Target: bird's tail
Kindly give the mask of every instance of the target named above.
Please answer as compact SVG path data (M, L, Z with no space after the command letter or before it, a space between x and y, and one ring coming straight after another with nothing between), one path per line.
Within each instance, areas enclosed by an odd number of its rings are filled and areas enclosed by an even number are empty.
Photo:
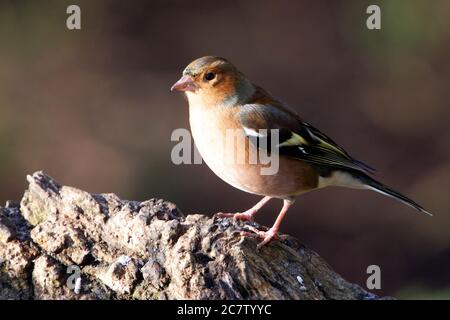
M409 198L392 189L381 183L375 180L369 176L364 174L358 174L355 178L361 181L365 186L367 188L377 192L395 199L417 210L430 216L432 216L432 214L424 209L424 208Z

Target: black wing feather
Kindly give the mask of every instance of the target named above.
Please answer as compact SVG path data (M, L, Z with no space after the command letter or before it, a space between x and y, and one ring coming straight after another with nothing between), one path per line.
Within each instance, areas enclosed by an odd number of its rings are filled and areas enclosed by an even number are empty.
M243 127L257 131L263 129L279 129L279 139L278 150L280 155L298 159L316 165L339 169L355 170L366 173L373 173L375 169L352 157L341 147L329 137L308 123L303 121L298 117L294 117L280 109L265 105L243 105L239 114L240 120ZM257 139L271 139L270 130L268 130L269 135L256 139L258 146L262 145L271 146L270 140L263 144L259 143Z

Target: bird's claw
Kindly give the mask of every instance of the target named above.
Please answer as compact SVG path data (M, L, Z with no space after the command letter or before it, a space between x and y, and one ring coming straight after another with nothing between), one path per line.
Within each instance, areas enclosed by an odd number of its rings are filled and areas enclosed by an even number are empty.
M252 226L246 225L247 230L252 231L252 233L248 232L244 232L243 236L249 236L247 237L255 236L255 235L262 240L257 246L258 250L265 245L273 240L280 239L277 233L278 232L273 229L272 228L266 231L262 231Z
M248 212L238 213L224 213L220 212L215 215L220 218L225 218L230 217L236 220L253 221L253 216L252 214Z

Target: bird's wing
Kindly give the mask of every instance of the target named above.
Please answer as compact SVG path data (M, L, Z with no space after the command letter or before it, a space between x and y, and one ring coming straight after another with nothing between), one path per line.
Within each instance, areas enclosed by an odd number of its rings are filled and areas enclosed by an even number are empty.
M239 120L247 135L256 137L273 139L273 134L271 134L271 129L278 129L279 141L277 147L280 155L291 157L316 165L339 169L350 169L366 173L373 173L374 169L350 156L347 152L330 138L307 122L305 122L294 112L281 105L256 104L246 104L241 106L238 114ZM270 142L266 142L264 145L270 146Z

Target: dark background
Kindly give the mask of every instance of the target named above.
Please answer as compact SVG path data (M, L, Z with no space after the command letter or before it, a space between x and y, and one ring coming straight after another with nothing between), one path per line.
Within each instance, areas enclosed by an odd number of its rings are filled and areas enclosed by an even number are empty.
M188 107L182 96L168 91L187 63L202 55L218 55L228 58L255 82L290 104L308 121L332 137L354 155L379 169L378 178L413 198L436 215L432 218L418 214L408 207L371 192L334 188L300 196L282 224L281 232L294 235L321 255L346 279L365 286L367 265L378 264L382 272L382 290L375 293L417 298L437 297L450 299L450 135L449 131L450 97L450 1L225 1L1 1L0 6L0 200L20 199L26 186L25 175L42 169L62 183L95 192L113 192L124 198L143 200L159 196L177 203L184 213L202 213L210 215L218 211L247 210L259 197L240 192L220 180L204 165L173 165L170 159L172 130L188 127ZM82 31L69 31L66 27L66 6L77 3L82 9ZM382 12L382 29L374 32L366 28L366 9L369 4L380 4ZM275 200L258 214L257 221L272 225L282 201Z

